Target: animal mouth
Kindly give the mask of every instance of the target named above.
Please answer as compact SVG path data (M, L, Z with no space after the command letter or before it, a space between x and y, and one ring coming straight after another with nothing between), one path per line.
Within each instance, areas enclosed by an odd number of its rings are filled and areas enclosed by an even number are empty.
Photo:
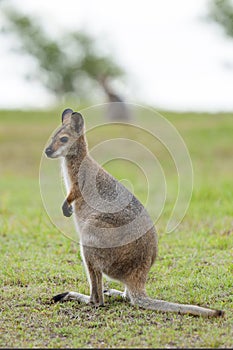
M63 156L64 150L63 148L59 148L59 149L55 151L49 147L47 149L46 147L45 153L48 158L57 158Z

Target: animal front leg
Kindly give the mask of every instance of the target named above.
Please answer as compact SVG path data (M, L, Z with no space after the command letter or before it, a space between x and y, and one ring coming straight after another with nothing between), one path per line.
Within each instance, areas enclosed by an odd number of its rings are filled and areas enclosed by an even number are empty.
M72 203L76 198L76 192L75 190L71 190L68 196L65 200L62 206L63 215L67 217L70 217L71 216L73 212Z
M83 303L89 303L90 301L90 297L86 295L75 292L69 291L71 292L67 292L63 293L57 295L52 298L52 301L57 302L58 302L73 301L71 300L77 301Z

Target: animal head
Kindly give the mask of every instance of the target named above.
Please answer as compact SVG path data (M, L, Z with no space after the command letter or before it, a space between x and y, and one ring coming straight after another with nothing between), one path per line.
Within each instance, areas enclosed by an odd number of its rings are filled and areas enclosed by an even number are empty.
M62 124L54 133L51 140L50 145L46 148L45 153L49 158L55 158L62 157L66 156L69 151L74 143L76 142L80 135L82 135L84 131L84 120L81 114L72 110L68 108L63 111L62 116Z

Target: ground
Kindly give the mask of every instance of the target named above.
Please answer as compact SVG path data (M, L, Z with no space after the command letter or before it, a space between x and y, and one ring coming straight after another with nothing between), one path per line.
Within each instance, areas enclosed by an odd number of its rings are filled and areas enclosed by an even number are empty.
M225 310L226 314L224 318L208 319L170 314L161 314L140 309L118 299L107 298L105 307L97 308L72 302L60 304L51 304L51 296L65 291L73 290L88 294L89 288L77 243L65 237L50 221L42 204L38 181L38 173L41 155L46 142L52 131L59 124L57 111L0 111L0 159L1 163L0 184L0 265L1 296L0 311L0 347L46 347L50 348L79 347L121 348L140 347L188 347L229 348L233 346L233 297L232 293L233 257L233 188L232 184L233 170L233 114L162 113L180 132L190 152L194 171L194 185L192 199L187 214L177 229L169 234L164 232L165 224L171 208L169 201L163 214L156 224L159 237L159 256L149 275L146 292L152 297L170 301L200 305ZM143 190L131 173L134 183L143 199ZM174 185L173 173L167 176L168 185ZM120 284L107 281L110 286L122 289ZM167 155L160 150L165 164ZM129 166L121 171L131 171Z

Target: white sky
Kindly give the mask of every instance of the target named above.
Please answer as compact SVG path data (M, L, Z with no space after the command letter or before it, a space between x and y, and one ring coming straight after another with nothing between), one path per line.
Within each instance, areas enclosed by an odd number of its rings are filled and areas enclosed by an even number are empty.
M103 44L112 50L118 61L128 73L127 87L123 90L126 97L131 102L148 103L156 107L172 110L233 110L233 70L226 67L233 62L233 40L225 39L221 30L216 25L207 23L203 18L207 10L207 0L146 0L142 1L122 0L115 1L103 0L63 0L59 1L51 0L6 0L19 8L23 12L39 17L52 33L57 34L63 30L86 29L90 34L99 37ZM9 52L10 43L0 36L1 57L0 74L3 83L0 87L0 108L44 107L53 101L43 88L36 84L27 83L23 79L23 73L27 72L27 66L31 64L29 60Z

